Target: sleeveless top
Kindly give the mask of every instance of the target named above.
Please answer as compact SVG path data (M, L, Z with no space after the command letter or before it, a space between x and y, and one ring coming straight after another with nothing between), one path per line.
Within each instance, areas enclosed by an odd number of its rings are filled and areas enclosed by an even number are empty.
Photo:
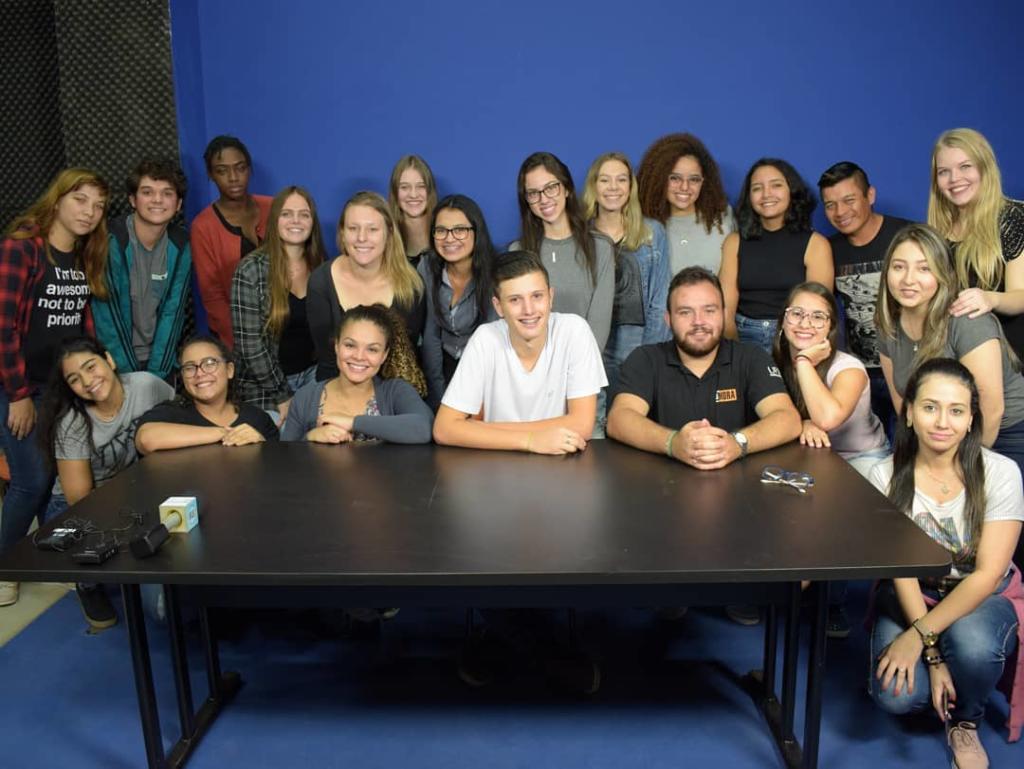
M807 279L804 257L812 232L795 233L784 230L766 231L757 239L741 239L738 252L738 286L739 298L737 312L745 317L759 319L777 319L792 288Z
M1008 199L1000 212L1000 234L1002 257L1006 263L1020 257L1024 254L1024 202ZM1003 326L1007 341L1018 357L1024 356L1024 314L1012 315L997 314ZM969 286L978 287L978 278L971 269L969 276ZM1001 292L1006 290L1004 266L1004 273L996 290ZM950 246L955 259L957 243L950 242Z

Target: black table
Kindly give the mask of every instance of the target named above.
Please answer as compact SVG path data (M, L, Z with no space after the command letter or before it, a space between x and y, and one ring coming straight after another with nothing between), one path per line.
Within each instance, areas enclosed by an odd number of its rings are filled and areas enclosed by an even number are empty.
M950 557L834 453L792 445L752 456L721 471L702 472L608 441L594 441L581 456L553 457L423 446L274 444L238 448L208 447L166 452L146 458L77 504L67 513L109 528L120 526L125 508L151 515L168 495L198 496L201 526L187 535L173 537L155 557L139 561L126 551L97 568L78 567L64 554L36 551L26 539L0 559L0 578L27 581L97 580L121 584L149 767L180 766L240 684L237 674L223 674L205 609L199 611L210 693L197 713L193 706L180 614L182 590L207 607L238 602L240 593L261 604L295 605L298 599L314 605L608 606L721 604L734 601L767 605L764 666L757 680L757 699L787 766L816 767L821 711L828 581L947 574ZM182 739L164 756L138 584L165 583ZM794 736L801 580L811 580L812 620L803 747ZM761 470L767 463L811 473L816 483L808 494L760 483ZM775 694L778 611L783 611L785 628L781 696Z

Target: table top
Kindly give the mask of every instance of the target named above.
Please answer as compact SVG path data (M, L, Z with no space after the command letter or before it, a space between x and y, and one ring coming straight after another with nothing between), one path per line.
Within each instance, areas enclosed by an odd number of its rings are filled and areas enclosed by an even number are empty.
M596 440L580 455L556 457L442 447L387 444L326 446L302 442L228 448L216 446L161 452L145 458L72 507L68 514L107 528L124 525L118 514L128 508L155 517L158 504L169 496L198 496L200 525L188 534L174 535L155 556L140 561L127 548L100 567L78 566L64 553L38 551L27 538L0 558L0 578L33 581L89 579L113 583L151 582L202 585L360 586L612 586L853 579L947 574L951 558L833 452L791 445L753 455L720 471L705 472L607 440ZM811 473L816 483L808 493L760 483L761 468L770 464Z

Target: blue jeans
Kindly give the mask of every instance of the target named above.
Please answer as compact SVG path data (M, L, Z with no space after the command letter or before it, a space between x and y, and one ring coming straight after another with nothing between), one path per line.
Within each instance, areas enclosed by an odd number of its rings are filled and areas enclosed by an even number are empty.
M634 325L617 325L612 328L603 353L603 357L606 375L609 383L608 387L611 398L618 392L619 372L621 365L633 350L643 342L644 326Z
M1000 430L992 447L993 450L1015 461L1024 476L1024 420L1014 425ZM1024 536L1021 536L1018 541L1013 560L1020 568L1024 569Z
M774 340L779 327L776 320L748 318L736 312L735 320L739 341L755 345L760 347L771 356Z
M0 524L0 552L5 551L26 535L34 518L43 523L53 481L53 476L47 466L46 458L38 442L38 431L34 428L26 438L16 439L8 427L9 397L0 387L0 446L3 450L10 470L11 481L3 500L2 526ZM40 395L32 398L38 414Z
M311 382L315 381L316 366L314 365L302 371L286 375L289 386L294 393L301 387Z
M1002 674L1006 660L1016 648L1017 618L1011 601L996 593L1005 588L1008 580L1003 580L995 594L989 596L972 612L953 623L940 637L939 648L951 674L957 695L954 716L955 721L971 721L976 723L982 719L986 703ZM904 688L897 697L892 694L892 682L889 690L882 690L880 682L876 677L877 661L883 650L908 627L899 604L893 583L887 580L879 588L876 598L877 617L870 636L869 687L871 697L883 710L898 715L925 710L931 706L931 695L927 667L922 658L917 661L914 673L914 691L908 693Z

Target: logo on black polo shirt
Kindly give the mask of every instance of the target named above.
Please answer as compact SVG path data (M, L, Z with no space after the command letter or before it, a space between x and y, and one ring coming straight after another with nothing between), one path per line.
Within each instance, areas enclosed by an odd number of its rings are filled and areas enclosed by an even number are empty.
M769 377L782 378L782 376L779 368L775 366L767 366Z
M725 389L716 390L715 401L717 403L736 402L738 398L737 391L735 388L727 388Z

